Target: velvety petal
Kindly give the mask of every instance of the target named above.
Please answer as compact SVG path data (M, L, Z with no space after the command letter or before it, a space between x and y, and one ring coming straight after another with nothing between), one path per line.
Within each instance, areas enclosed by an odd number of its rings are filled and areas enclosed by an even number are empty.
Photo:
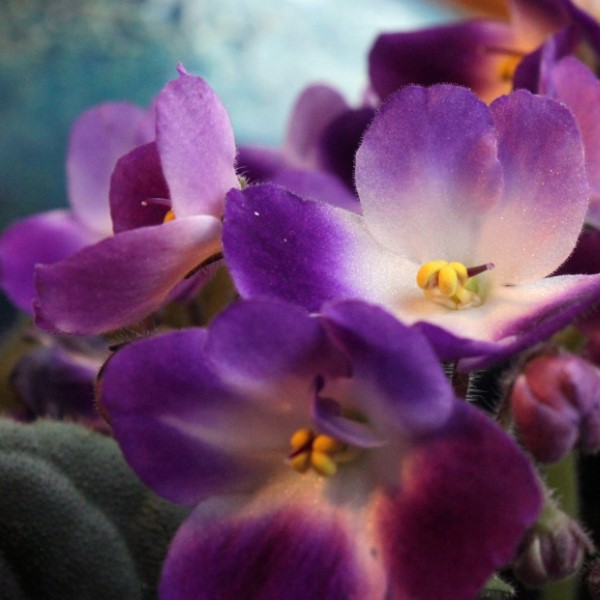
M199 216L179 219L153 227L144 227L118 234L86 248L70 258L51 266L37 268L36 279L38 299L35 303L36 322L41 328L79 334L91 334L109 331L137 322L159 308L169 292L184 276L205 259L219 251L220 222L213 217Z
M383 106L367 131L356 157L356 185L368 228L383 245L420 263L431 260L470 261L473 236L484 213L492 207L500 195L502 175L497 156L495 132L488 108L469 91L455 86L441 85L428 88L410 86L392 95Z
M485 215L480 228L473 257L475 264L492 262L497 266L490 275L501 284L520 284L538 280L554 271L568 257L577 241L588 206L589 188L586 172L583 144L574 118L565 107L546 97L532 95L527 91L519 90L494 102L491 107L498 132L499 155L504 171L504 187L501 201Z
M555 273L556 275L579 274L595 274L600 273L600 230L589 227L585 227L580 234L577 244L573 252Z
M379 506L377 528L383 544L385 562L393 582L390 597L407 598L414 600L462 600L475 597L490 576L511 561L526 530L536 519L542 506L540 489L531 464L513 441L486 416L466 403L457 403L453 420L440 435L425 438L411 449L402 466L402 488L397 492L392 492Z
M350 359L353 366L352 376L362 392L356 394L359 410L373 423L385 423L411 435L433 430L445 423L454 405L454 395L442 370L431 369L438 359L423 336L400 322L380 307L358 302L338 302L325 307L322 312L323 323L329 334L343 349Z
M311 200L318 200L360 214L361 208L358 199L342 181L330 174L311 170L283 169L273 176L270 182L279 185L304 198Z
M453 83L473 89L479 96L488 101L511 90L510 73L505 67L512 57L511 52L517 41L509 25L498 21L486 20L472 20L466 22L410 32L381 34L376 40L369 54L369 74L371 83L380 98L384 100L395 91L409 84L430 85L441 83Z
M251 489L260 485L268 472L247 450L261 439L260 433L269 441L266 428L261 426L260 418L252 417L252 407L229 390L205 359L204 348L206 332L200 329L189 329L138 341L121 349L106 364L101 378L100 400L127 460L147 485L166 498L179 503L194 504L206 496L224 491L231 492ZM264 450L265 442L258 446ZM287 448L287 438L282 447Z
M573 57L567 57L558 62L547 75L542 92L567 105L575 117L579 126L585 147L585 160L591 188L590 204L586 221L600 228L600 83L593 72Z
M155 142L151 142L133 150L119 159L112 174L110 185L110 209L114 234L134 228L162 223L166 214L170 207L169 191L163 175Z
M242 146L238 148L236 164L236 168L239 175L245 178L248 182L253 183L268 181L280 170L286 167L286 161L282 152L278 149L266 147L252 146Z
M428 336L443 360L453 360L464 357L460 362L461 369L468 370L486 367L521 350L547 338L572 322L577 315L600 300L600 275L568 275L547 278L528 285L495 288L480 307L458 311L451 311L428 316L427 323L443 328L446 332L439 332L424 323L419 324L419 328ZM453 343L448 336L454 336Z
M323 169L336 175L347 185L349 189L354 190L354 165L356 152L362 140L365 131L375 115L375 111L371 106L358 109L345 111L332 121L323 131L319 137L317 154L318 158L318 165Z
M221 497L201 504L181 526L172 543L165 563L160 589L160 600L212 600L216 598L249 598L265 600L304 600L308 598L321 598L329 600L385 600L387 583L377 551L370 553L368 540L359 538L356 531L360 526L360 521L351 523L340 505L333 510L324 510L311 491L319 484L312 482L313 486L289 497L285 503L276 497L264 495L244 511L244 499Z
M17 222L5 230L0 240L0 281L3 290L17 307L27 312L32 312L32 302L35 297L34 280L34 267L38 264L52 264L68 257L77 252L82 248L99 240L100 235L86 228L68 210L56 210L32 216Z
M108 236L112 230L110 218L108 197L110 177L118 158L136 146L150 141L154 136L154 124L151 114L132 104L122 102L104 104L91 108L79 117L72 128L67 160L67 176L69 197L75 216L89 228Z
M329 86L320 84L307 87L300 95L293 108L288 125L285 144L283 150L287 158L293 166L309 168L316 166L316 156L318 140L325 127L340 114L348 109L348 105L340 93Z
M306 201L277 186L262 184L241 191L231 191L227 198L223 236L224 253L238 291L244 296L271 296L294 302L312 311L318 310L324 302L341 298L392 299L397 289L396 284L409 278L413 280L415 269L407 271L405 261L376 243L365 228L361 216L320 202Z
M203 79L182 73L177 80L169 82L158 96L156 106L156 141L164 175L169 187L172 207L177 217L204 214L219 217L223 211L224 196L229 189L240 187L234 170L235 148L233 133L227 112L217 96Z

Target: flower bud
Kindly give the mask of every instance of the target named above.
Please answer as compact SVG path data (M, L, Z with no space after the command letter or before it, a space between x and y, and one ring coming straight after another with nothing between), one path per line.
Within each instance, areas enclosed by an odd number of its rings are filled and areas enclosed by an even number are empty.
M510 399L514 420L523 444L538 461L546 463L556 462L576 447L586 452L595 452L600 446L600 371L586 360L571 354L539 355L527 363L523 371L516 379L512 389Z
M581 566L586 553L594 552L594 546L579 524L556 506L553 502L549 501L537 523L529 530L524 539L517 557L512 566L515 576L525 585L529 587L540 587L552 582L569 576L577 572Z

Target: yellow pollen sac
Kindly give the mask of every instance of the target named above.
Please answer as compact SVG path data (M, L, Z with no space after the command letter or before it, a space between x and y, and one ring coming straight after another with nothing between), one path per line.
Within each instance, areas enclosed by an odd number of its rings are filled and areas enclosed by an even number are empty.
M288 464L296 471L300 473L304 473L310 468L322 476L330 476L336 473L337 469L337 459L336 454L341 452L347 448L343 443L329 436L322 434L315 435L309 428L301 428L294 433L290 439L290 452L288 455Z
M459 262L448 262L440 260L428 262L421 266L416 277L417 284L429 299L450 309L461 309L479 306L482 301L478 293L478 287L473 277L494 267L492 263L469 269Z
M163 223L164 223L175 220L175 214L172 210L168 210L163 219Z

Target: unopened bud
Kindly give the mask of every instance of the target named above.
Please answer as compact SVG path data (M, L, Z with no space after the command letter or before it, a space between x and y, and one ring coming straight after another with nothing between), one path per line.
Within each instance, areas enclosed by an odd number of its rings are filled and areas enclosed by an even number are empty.
M586 452L594 452L600 448L600 371L594 366L578 356L567 354L539 355L531 360L517 378L512 389L510 399L514 420L523 444L538 461L546 463L556 462L576 447Z
M565 578L577 572L581 566L586 553L594 553L594 546L579 524L556 506L553 502L549 501L537 523L529 530L524 539L517 557L512 566L515 576L525 585L529 587L541 587L550 582Z

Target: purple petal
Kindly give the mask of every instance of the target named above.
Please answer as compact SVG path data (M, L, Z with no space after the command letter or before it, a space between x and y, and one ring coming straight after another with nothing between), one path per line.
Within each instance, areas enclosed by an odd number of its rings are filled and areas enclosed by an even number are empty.
M237 288L243 296L271 296L294 302L312 311L318 310L324 302L340 298L391 299L396 291L395 282L405 279L405 264L403 260L382 248L372 238L366 229L360 216L323 203L306 201L281 188L266 183L248 188L242 192L232 191L227 198L223 238L224 253Z
M53 264L74 254L87 245L97 242L101 236L87 229L68 210L55 210L50 212L33 215L14 224L5 231L0 239L0 268L2 288L14 304L23 311L32 312L32 302L35 297L34 280L34 269L36 264Z
M109 331L137 322L159 308L172 288L189 272L204 260L219 251L220 222L213 217L199 216L179 219L160 225L127 231L85 248L73 257L51 266L38 267L36 275L38 298L34 306L37 324L44 329L81 334L91 334Z
M384 100L395 91L409 84L430 85L441 83L453 83L473 89L478 95L487 101L509 91L511 87L510 78L503 78L503 66L517 42L509 25L496 21L472 20L461 23L404 33L389 33L380 35L376 40L369 54L369 73L371 83L380 98Z
M219 498L203 504L183 523L171 545L164 568L160 589L160 600L212 600L216 598L252 598L266 600L305 600L309 598L321 598L329 600L384 600L386 579L378 568L369 568L375 560L367 551L360 552L355 534L335 513L319 514L312 505L291 501L287 506L268 511L261 507L253 513L237 516L235 499Z
M466 404L456 404L456 413L442 435L427 438L411 449L402 466L402 488L379 505L377 526L384 548L384 559L394 584L392 595L417 600L461 600L474 597L493 573L511 561L526 530L535 520L542 506L540 490L532 466L513 441L486 416Z
M555 275L578 274L595 274L600 273L600 230L586 227L581 233L574 251L555 273Z
M443 371L437 368L438 359L423 336L403 324L381 308L360 302L339 302L323 308L323 323L330 336L341 346L353 365L352 377L364 392L358 395L358 408L374 423L387 423L412 435L436 429L447 420L454 403L454 397Z
M494 102L491 107L498 132L499 155L504 171L504 187L501 201L482 220L474 255L475 264L492 262L496 265L491 277L503 284L519 284L539 280L554 271L568 256L576 244L588 206L589 190L586 172L583 146L576 122L568 110L553 100L519 90Z
M241 146L238 150L236 165L237 170L240 176L244 177L248 182L253 183L268 181L280 170L286 167L286 161L282 152L278 149L255 146Z
M110 207L114 233L119 233L142 226L155 225L162 223L165 216L170 207L169 191L163 175L156 144L154 142L138 147L119 159L112 174L110 186Z
M304 198L311 200L318 200L360 214L361 208L358 199L342 181L330 174L309 170L284 169L280 171L271 178L272 183L279 185Z
M229 418L239 407L239 400L229 392L204 359L205 330L188 329L183 331L141 340L118 351L106 364L100 383L100 400L126 459L148 486L171 501L193 505L203 497L223 491L233 492L251 488L262 481L258 462L252 464L225 444L233 426ZM238 423L240 435L244 428Z
M78 219L90 229L108 236L112 230L110 218L108 197L110 177L118 158L136 146L151 141L154 136L154 123L150 113L134 105L123 103L107 103L94 107L83 113L75 123L71 132L67 161L68 194L74 213Z
M548 75L545 84L545 93L565 104L575 116L583 138L587 171L591 187L591 196L587 222L600 227L600 83L592 72L575 58L567 57L556 64Z
M240 187L234 170L235 146L232 128L224 107L214 92L203 79L182 74L178 79L170 82L159 94L156 105L156 140L164 175L169 187L172 207L177 217L196 215L211 215L217 217L222 214L225 194L229 189Z
M343 112L347 110L348 106L341 94L334 89L326 85L315 85L305 88L294 105L288 126L285 145L283 150L287 157L292 162L292 166L308 168L316 167L316 155L319 137L327 125Z
M495 204L501 192L502 174L497 155L494 127L488 108L468 90L453 86L442 85L429 88L408 87L391 96L383 106L367 131L356 157L356 184L367 225L375 237L388 248L403 254L420 263L430 260L469 261L473 238L483 213Z

